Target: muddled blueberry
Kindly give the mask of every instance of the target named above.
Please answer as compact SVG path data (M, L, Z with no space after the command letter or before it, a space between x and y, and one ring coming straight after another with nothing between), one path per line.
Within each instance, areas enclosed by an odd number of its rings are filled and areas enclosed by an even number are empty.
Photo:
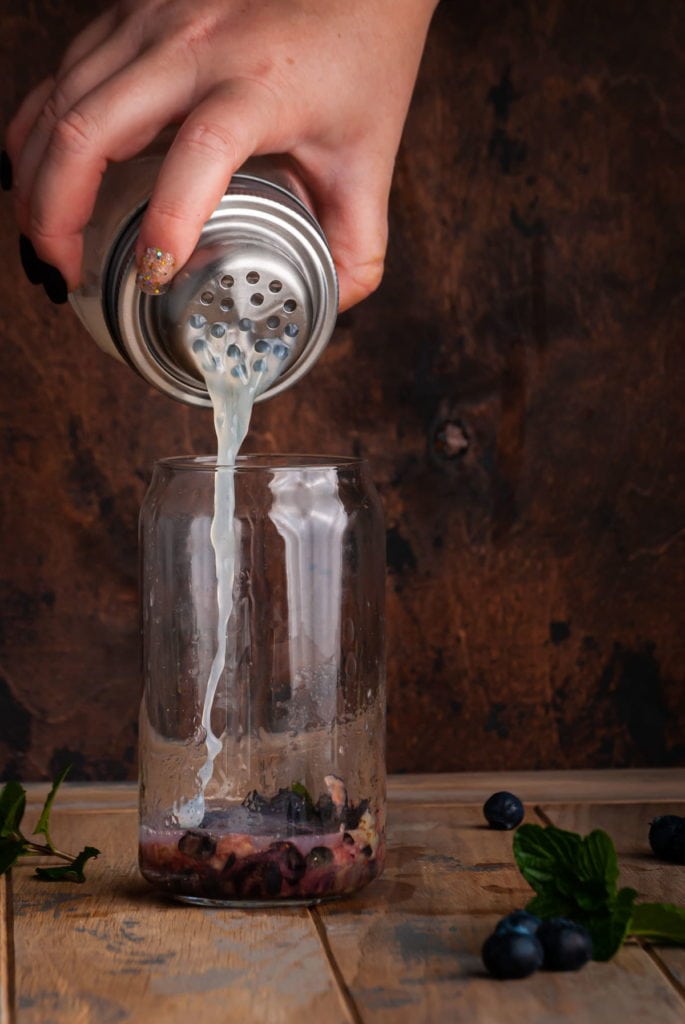
M650 825L649 836L650 845L655 855L664 860L674 863L685 864L685 818L675 815L662 815L653 819Z
M273 861L267 861L264 872L264 886L266 894L272 897L276 896L280 893L282 881L282 875L279 866Z
M306 864L305 859L295 845L286 841L281 841L270 844L269 851L273 851L277 856L277 861L281 874L288 882L295 883L300 880L305 873L306 869Z
M372 846L368 844L362 847L360 852L367 857L371 857L373 853Z
M346 807L343 812L342 817L342 821L347 829L357 829L364 813L368 810L369 804L369 800L361 800L359 804Z
M482 957L485 968L494 977L500 979L513 979L528 977L542 966L544 958L543 948L536 936L525 933L509 931L500 933L495 932L485 942L482 948Z
M347 832L345 832L342 837L342 842L347 845L354 845L355 841L353 837Z
M242 806L255 813L264 813L269 807L269 800L262 796L256 789L249 792L242 802Z
M185 855L200 860L205 860L211 858L215 852L216 848L216 842L212 837L202 832L188 831L179 839L178 846L179 851Z
M588 932L584 927L569 919L559 917L549 919L542 922L537 932L537 937L543 949L545 969L556 971L576 971L592 958L592 941Z
M524 910L520 909L512 912L501 919L496 926L495 933L500 934L507 932L517 932L521 934L536 934L541 922L540 918Z
M307 821L307 802L303 796L289 789L283 788L270 800L270 811L283 816L288 823L303 823Z
M312 849L307 856L307 865L312 868L317 868L327 865L333 861L333 853L328 847L322 846L317 846Z
M519 798L507 791L498 791L488 798L483 807L483 813L490 827L497 830L509 830L518 826L523 819L525 813L523 805Z

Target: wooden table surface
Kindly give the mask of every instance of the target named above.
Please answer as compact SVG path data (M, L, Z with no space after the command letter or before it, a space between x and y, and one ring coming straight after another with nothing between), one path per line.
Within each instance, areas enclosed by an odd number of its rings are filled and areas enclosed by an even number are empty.
M685 1022L685 949L629 942L609 964L590 963L579 974L539 973L523 981L497 982L484 974L478 952L498 918L528 900L530 892L512 863L512 835L483 828L481 804L494 789L509 788L527 802L527 820L585 831L602 826L614 837L621 861L621 883L635 887L643 898L685 904L685 867L663 865L650 854L647 841L648 821L657 813L685 813L685 770L663 770L403 776L389 782L389 849L385 875L354 898L309 909L239 910L191 908L157 897L136 873L136 789L130 784L63 786L53 816L53 838L59 847L76 850L89 843L101 847L102 857L89 864L85 885L41 883L32 877L34 861L0 878L2 921L0 940L1 1020L10 1024L113 1024L126 1021L167 1024L290 1024L423 1024L551 1024L562 1021L679 1024ZM30 785L29 823L45 795L46 786Z

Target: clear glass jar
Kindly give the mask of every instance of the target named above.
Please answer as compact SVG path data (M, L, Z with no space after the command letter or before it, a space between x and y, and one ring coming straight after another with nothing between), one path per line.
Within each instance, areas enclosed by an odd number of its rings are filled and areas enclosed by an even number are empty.
M176 458L158 462L141 513L142 583L145 683L140 722L140 865L145 879L188 902L233 905L309 904L357 890L381 873L384 855L385 790L384 531L379 500L364 461L318 456L240 456L235 467L217 466L214 458Z

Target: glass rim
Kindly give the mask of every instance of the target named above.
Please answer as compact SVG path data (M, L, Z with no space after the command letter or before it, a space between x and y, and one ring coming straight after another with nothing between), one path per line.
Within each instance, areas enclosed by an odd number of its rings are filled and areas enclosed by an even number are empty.
M246 453L237 455L236 464L224 463L217 463L217 455L179 456L164 457L155 461L154 466L174 470L185 470L215 472L219 469L230 469L240 472L323 469L350 469L366 466L367 460L362 457L335 455L319 455L307 453Z

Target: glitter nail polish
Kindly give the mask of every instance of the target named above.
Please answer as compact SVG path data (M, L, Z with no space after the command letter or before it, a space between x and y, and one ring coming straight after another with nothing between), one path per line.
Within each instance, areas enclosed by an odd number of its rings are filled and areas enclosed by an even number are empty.
M172 253L164 251L155 247L147 247L139 261L136 282L139 288L148 295L159 295L166 291L174 271L176 260Z

